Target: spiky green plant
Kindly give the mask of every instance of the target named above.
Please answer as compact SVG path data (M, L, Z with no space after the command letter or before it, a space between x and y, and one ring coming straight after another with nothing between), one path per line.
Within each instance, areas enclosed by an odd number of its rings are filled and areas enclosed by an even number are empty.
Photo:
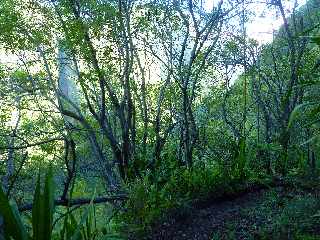
M54 186L52 169L50 168L45 177L45 181L43 191L41 189L40 173L39 173L35 190L32 211L32 234L27 231L15 202L8 199L1 187L0 188L0 213L4 219L4 225L5 239L24 240L49 240L53 239L52 235L53 229L53 219L55 211L54 196ZM79 222L78 223L71 213L66 215L63 227L60 236L60 240L69 239L75 240L84 239L82 231L85 231L86 236L92 236L91 230L88 224L88 217L90 209L90 205L92 207L93 197L90 204L84 212ZM85 227L82 226L87 222Z

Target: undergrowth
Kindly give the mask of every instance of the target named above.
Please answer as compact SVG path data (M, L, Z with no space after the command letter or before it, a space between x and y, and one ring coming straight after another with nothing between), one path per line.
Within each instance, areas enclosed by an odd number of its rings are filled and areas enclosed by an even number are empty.
M120 226L120 231L125 232L129 238L133 236L138 239L148 235L152 227L174 213L175 218L182 218L191 213L192 203L196 200L201 201L211 197L218 198L226 194L233 194L239 191L241 185L244 181L234 176L228 176L216 166L210 167L194 167L193 169L181 168L175 170L165 179L159 175L156 181L148 174L143 178L136 181L128 185L129 199L126 203L125 210L117 216L118 224Z
M320 239L319 232L320 234L320 202L318 198L310 194L293 196L281 196L283 197L275 196L271 197L268 202L270 208L273 201L273 205L277 205L278 212L272 219L272 224L268 225L262 227L258 235L260 240L261 239L265 240L270 239L295 239L299 240L306 239Z

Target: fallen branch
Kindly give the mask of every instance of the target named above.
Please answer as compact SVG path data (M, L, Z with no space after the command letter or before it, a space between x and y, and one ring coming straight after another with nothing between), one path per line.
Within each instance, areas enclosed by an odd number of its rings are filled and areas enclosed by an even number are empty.
M60 200L55 200L55 206L76 206L88 204L92 201L91 200L90 198L77 198L79 199L74 199L68 200L70 199ZM110 202L117 201L123 201L127 199L128 198L127 195L116 195L118 196L103 197L95 198L93 201L94 204ZM18 208L20 212L27 211L32 209L32 203L28 204L26 204Z

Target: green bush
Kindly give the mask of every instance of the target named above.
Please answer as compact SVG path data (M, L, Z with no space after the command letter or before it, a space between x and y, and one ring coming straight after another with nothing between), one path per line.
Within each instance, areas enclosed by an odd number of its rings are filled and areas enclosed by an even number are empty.
M120 213L117 217L118 224L122 226L121 230L126 232L129 235L133 234L139 237L143 236L150 230L152 225L162 220L174 212L180 215L184 215L189 213L191 209L191 201L198 200L204 200L211 196L218 197L227 193L233 193L235 191L235 183L240 182L235 177L225 176L218 165L204 167L196 167L189 169L182 167L175 169L165 180L161 177L156 180L148 175L128 185L129 199L126 203L125 207L126 211Z

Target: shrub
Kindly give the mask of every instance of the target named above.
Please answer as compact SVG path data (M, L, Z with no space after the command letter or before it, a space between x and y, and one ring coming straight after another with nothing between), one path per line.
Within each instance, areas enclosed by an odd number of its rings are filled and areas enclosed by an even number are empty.
M154 178L147 174L144 178L138 180L128 185L129 199L126 203L125 207L126 211L121 212L117 217L118 224L122 226L121 230L126 232L126 234L141 237L151 230L151 226L169 216L171 212L179 213L183 216L191 211L191 202L196 199L200 200L204 200L213 195L218 197L224 194L234 192L236 183L240 183L237 178L224 175L218 165L204 167L195 167L191 169L181 167L174 170L164 178L158 178L154 182Z

